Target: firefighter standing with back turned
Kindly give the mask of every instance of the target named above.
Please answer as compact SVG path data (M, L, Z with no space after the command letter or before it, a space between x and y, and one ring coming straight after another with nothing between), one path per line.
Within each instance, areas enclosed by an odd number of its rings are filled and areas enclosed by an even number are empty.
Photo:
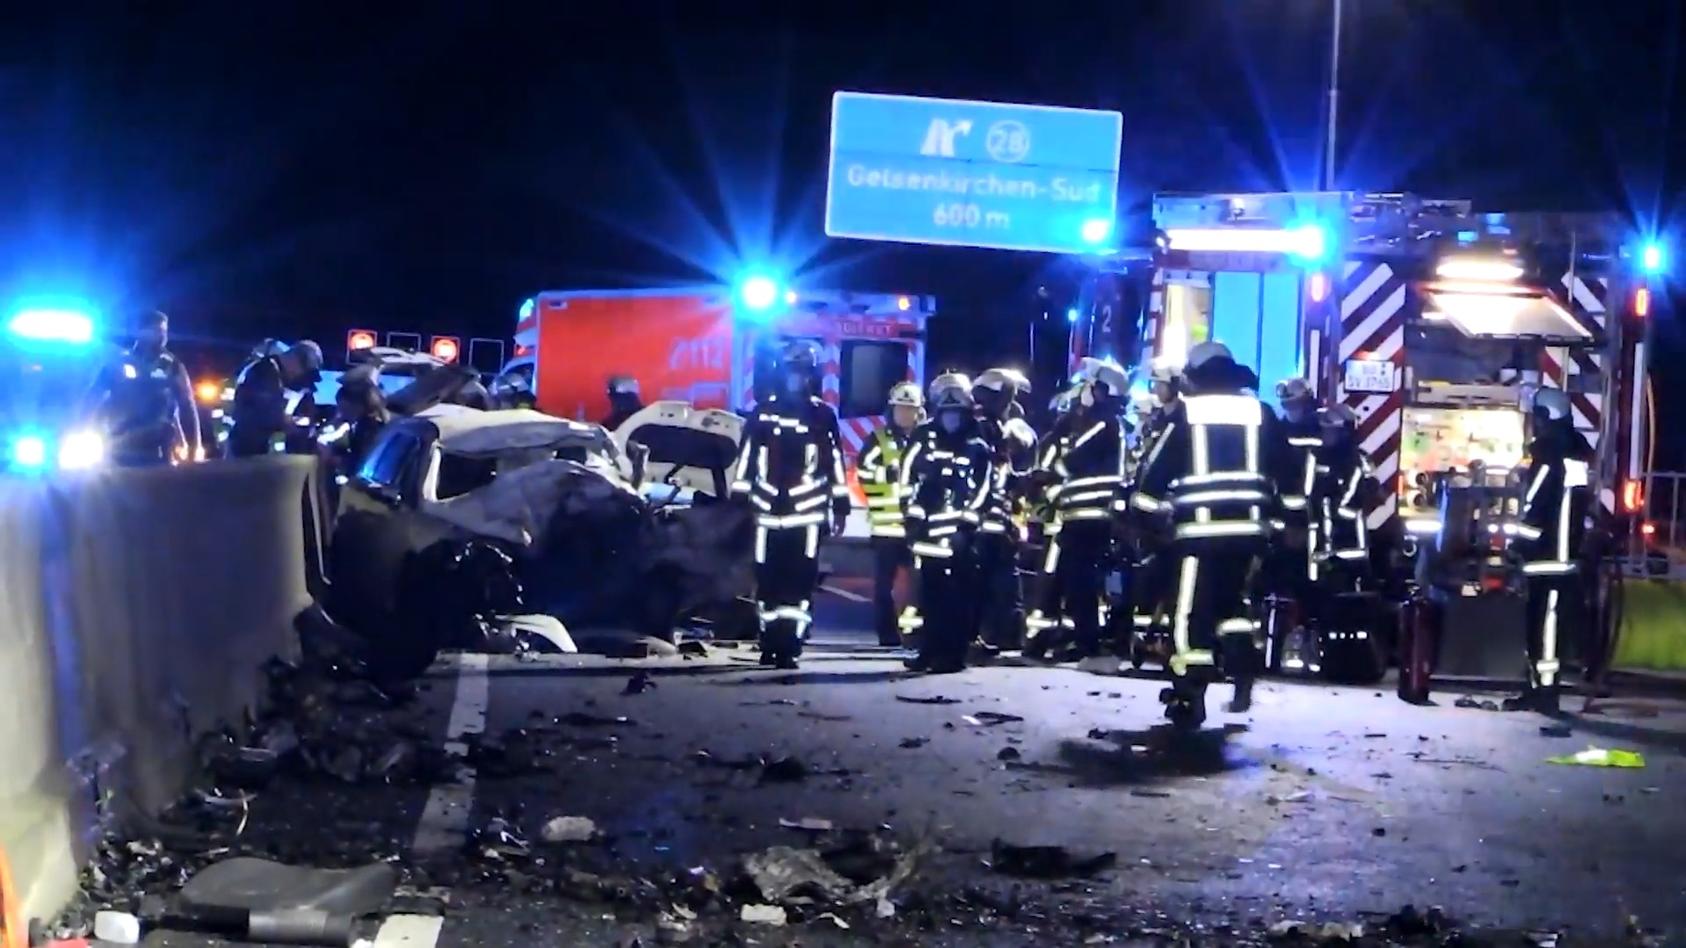
M1529 709L1553 714L1558 710L1561 643L1565 636L1581 634L1583 622L1583 591L1578 560L1587 512L1592 449L1584 437L1572 427L1568 395L1558 389L1542 389L1534 396L1532 414L1534 432L1523 482L1527 485L1517 530L1525 561L1523 569L1528 591L1528 684L1522 694L1505 702L1507 709Z
M1284 475L1287 451L1276 419L1254 395L1258 380L1219 342L1203 342L1191 348L1184 374L1188 391L1146 461L1131 503L1132 511L1149 516L1169 516L1173 525L1171 552L1176 561L1176 597L1172 617L1173 653L1170 664L1174 684L1161 694L1172 724L1192 730L1205 721L1205 686L1221 671L1235 682L1234 711L1250 708L1252 681L1257 672L1256 627L1247 599L1249 579L1268 544L1277 501L1276 484Z
M982 613L978 629L987 652L1018 646L1024 623L1022 592L1017 572L1021 538L1014 511L1023 486L1036 461L1036 434L1026 420L1017 396L1030 391L1029 379L1012 368L992 368L980 374L972 387L982 437L992 450L994 475L977 544L979 585L977 601Z
M795 669L805 636L813 621L812 604L819 577L818 551L821 534L828 525L840 534L850 505L835 412L815 394L816 352L808 344L792 343L780 358L780 387L759 404L745 429L732 493L748 498L756 518L754 555L761 635L761 664Z
M901 464L915 430L924 419L924 398L917 383L901 382L891 388L888 397L888 423L875 431L871 442L858 460L857 475L867 499L870 539L874 563L874 588L873 605L874 625L879 645L892 646L900 644L897 611L895 607L894 588L897 575L913 564L906 540L900 484Z
M1057 604L1060 613L1071 620L1075 640L1073 657L1085 671L1117 671L1117 660L1101 654L1099 605L1113 538L1115 517L1122 509L1123 438L1120 418L1128 383L1124 370L1115 363L1085 359L1084 380L1069 427L1043 456L1043 468L1054 480L1047 492L1056 516L1043 567L1043 580L1056 590L1026 619L1026 652L1034 657L1048 653L1047 636L1061 622L1047 614L1046 605Z
M1323 445L1316 398L1305 378L1293 377L1278 382L1274 388L1281 411L1281 427L1287 446L1287 466L1294 474L1277 484L1284 532L1266 554L1263 565L1267 589L1290 602L1292 615L1275 633L1279 636L1275 649L1278 659L1294 669L1316 659L1308 653L1312 625L1318 613L1322 518L1314 514L1312 495L1317 482L1318 453Z
M906 662L910 670L938 673L958 672L965 667L968 648L977 635L976 543L994 478L991 449L981 436L969 379L953 372L940 375L931 385L932 420L920 428L904 459L905 509L908 538L920 572L920 613L923 621L919 654Z

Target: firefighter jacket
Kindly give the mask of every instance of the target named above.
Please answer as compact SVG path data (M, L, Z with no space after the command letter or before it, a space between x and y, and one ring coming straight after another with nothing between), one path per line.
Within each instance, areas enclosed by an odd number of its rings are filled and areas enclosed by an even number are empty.
M905 536L902 506L901 472L902 460L911 441L912 433L901 429L891 423L875 430L871 443L861 455L857 467L857 477L866 496L870 532L873 537L901 538Z
M1527 486L1520 510L1520 521L1517 526L1518 546L1524 557L1524 573L1530 577L1558 577L1574 574L1589 503L1590 460L1594 454L1582 435L1573 431L1536 437L1530 447L1530 463L1522 480Z
M923 558L952 558L962 541L971 537L981 528L995 478L993 452L976 427L950 434L930 421L917 430L904 460L903 475L906 522L912 553Z
M1356 562L1368 559L1369 550L1365 509L1371 483L1371 467L1359 447L1348 438L1344 443L1324 443L1311 454L1313 478L1307 505L1308 517L1315 518L1317 543L1312 550L1319 559L1341 562ZM1297 455L1290 441L1290 455Z
M1089 520L1106 520L1123 511L1123 431L1121 422L1114 417L1094 418L1077 413L1061 434L1045 447L1039 468L1051 475L1047 496L1055 514L1055 529L1066 523Z
M1263 547L1273 533L1278 501L1276 484L1288 476L1287 448L1276 419L1252 393L1237 390L1186 395L1171 415L1164 433L1150 450L1130 503L1132 509L1150 515L1170 515L1174 542L1193 551L1205 548Z
M1321 428L1314 414L1303 421L1283 420L1281 424L1288 449L1288 468L1293 476L1286 476L1278 486L1281 505L1291 521L1306 524L1310 518L1310 500L1318 478L1318 452L1323 446Z
M746 427L739 453L736 477L732 485L734 495L747 497L755 512L759 527L776 530L824 526L829 508L832 517L845 516L849 508L849 491L843 469L843 458L834 410L816 397L796 398L775 395L760 404Z
M994 473L981 530L986 533L1018 536L1018 527L1015 516L1020 499L1028 488L1027 482L1036 461L1037 441L1035 432L1023 418L1021 412L1002 419L985 418L980 421L980 435L991 450Z

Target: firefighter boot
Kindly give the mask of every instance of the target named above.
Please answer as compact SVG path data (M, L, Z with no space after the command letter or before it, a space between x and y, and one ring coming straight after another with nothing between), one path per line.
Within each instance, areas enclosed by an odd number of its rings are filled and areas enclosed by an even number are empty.
M1161 690L1160 699L1166 706L1165 715L1176 730L1189 732L1198 731L1203 724L1206 716L1205 701L1205 683L1191 680L1186 677L1173 678L1173 685Z
M1251 635L1239 634L1226 634L1222 639L1223 667L1234 685L1234 693L1228 709L1231 713L1243 713L1251 709L1253 687L1259 672L1259 656Z

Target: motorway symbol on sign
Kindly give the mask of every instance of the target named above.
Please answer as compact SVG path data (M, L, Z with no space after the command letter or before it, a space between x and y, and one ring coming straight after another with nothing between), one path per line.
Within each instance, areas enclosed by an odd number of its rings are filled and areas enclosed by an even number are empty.
M826 234L835 237L1066 253L1098 253L1113 246L1123 116L1119 112L845 92L834 95L826 213Z

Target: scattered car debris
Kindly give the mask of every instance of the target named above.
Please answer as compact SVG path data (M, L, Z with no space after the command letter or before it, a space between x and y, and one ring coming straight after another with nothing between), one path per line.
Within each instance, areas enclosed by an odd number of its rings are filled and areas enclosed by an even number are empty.
M1454 703L1455 707L1463 709L1476 709L1490 711L1501 711L1500 705L1495 701L1479 699L1466 695L1457 699Z
M604 716L591 713L575 711L559 716L555 720L556 724L574 727L618 727L635 726L636 722L626 716Z
M1149 789L1135 788L1130 791L1130 796L1141 798L1169 798L1173 795L1169 791Z
M1548 724L1539 726L1539 732L1542 736L1556 738L1567 738L1572 736L1572 728L1567 724Z
M960 699L940 695L932 696L909 696L897 694L895 700L906 703L933 705L946 705L961 704Z
M711 653L709 647L702 641L695 639L687 639L680 642L677 648L680 655L686 658L704 658L709 657Z
M574 816L558 816L546 822L541 831L541 837L546 843L559 844L591 841L599 835L597 825L590 818Z
M1547 758L1547 762L1562 765L1633 769L1645 768L1646 764L1645 759L1641 753L1629 750L1600 748L1595 746L1590 747L1570 755L1560 755Z
M996 754L996 759L1002 761L1017 761L1022 758L1022 754L1016 747L1008 746L1003 748Z
M929 738L923 737L908 737L901 740L898 745L900 749L916 749L924 746L929 742Z
M981 711L963 716L962 720L966 723L975 726L989 727L1007 723L1022 722L1024 718L1016 715L987 711Z
M777 846L745 857L744 864L746 872L764 897L775 903L797 893L834 900L844 899L853 887L849 881L829 868L818 850Z
M787 755L765 761L762 765L760 781L764 783L773 783L794 782L806 779L810 774L809 768L801 760Z
M776 905L754 904L745 904L742 908L740 914L740 920L746 923L776 926L784 926L787 922L787 914L784 908Z
M834 827L832 821L816 817L805 817L795 820L781 818L778 823L782 828L816 832L822 832L831 831Z
M630 677L622 691L622 695L636 695L656 688L657 684L647 670L639 670Z
M1044 879L1083 878L1113 867L1117 861L1116 853L1109 851L1089 856L1076 856L1063 846L1018 846L996 838L991 845L991 855L987 865L993 871L1007 875Z
M142 935L142 928L140 919L126 912L112 911L97 912L94 921L94 937L101 942L126 945L139 943Z

